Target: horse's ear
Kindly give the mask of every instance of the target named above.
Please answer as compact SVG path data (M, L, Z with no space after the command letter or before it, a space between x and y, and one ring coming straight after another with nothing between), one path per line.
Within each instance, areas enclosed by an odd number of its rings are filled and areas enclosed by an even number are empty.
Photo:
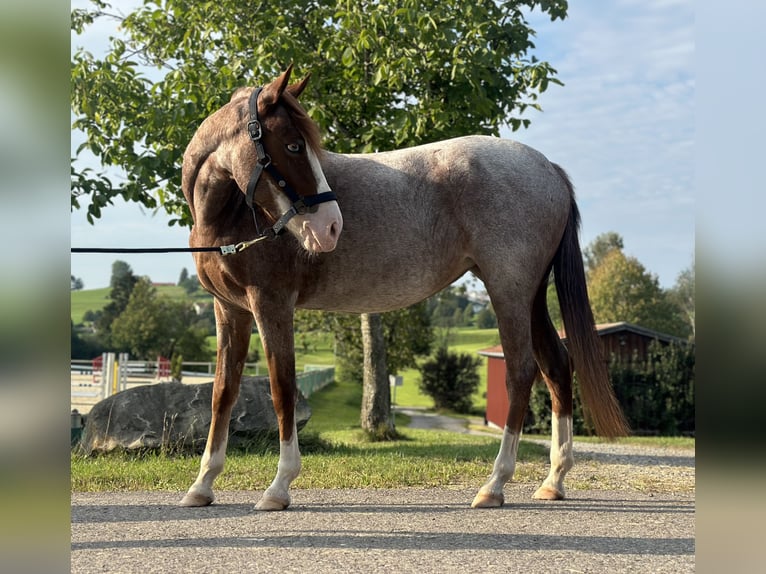
M304 79L287 87L287 92L297 99L298 99L301 94L304 90L310 78L311 74L309 73Z
M260 96L260 98L266 106L276 104L282 94L288 86L289 81L293 66L291 63L286 70L275 80L265 86Z

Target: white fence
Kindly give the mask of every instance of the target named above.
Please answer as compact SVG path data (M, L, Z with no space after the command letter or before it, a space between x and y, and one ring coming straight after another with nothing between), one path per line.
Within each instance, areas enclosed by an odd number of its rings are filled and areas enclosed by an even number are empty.
M81 399L89 403L101 400L133 386L171 381L169 360L160 357L155 361L130 360L128 354L104 353L101 357L91 360L71 360L71 395L73 404ZM305 372L296 376L296 384L306 398L334 380L334 366L310 365ZM212 380L215 370L216 362L183 362L182 367L183 379L188 383L192 379L202 379L206 382ZM260 376L258 364L254 363L245 363L245 372L252 376ZM184 370L184 367L191 367L195 370ZM203 371L197 369L205 367Z

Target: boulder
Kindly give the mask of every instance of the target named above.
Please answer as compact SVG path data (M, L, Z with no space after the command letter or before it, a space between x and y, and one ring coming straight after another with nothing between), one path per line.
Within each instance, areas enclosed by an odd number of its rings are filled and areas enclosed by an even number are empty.
M164 449L200 452L204 449L211 419L212 382L201 384L186 384L174 382L139 386L120 392L97 403L87 416L80 447L85 453L106 452L116 449ZM229 446L236 446L278 436L277 418L272 403L268 377L242 377L239 397L232 413L229 431ZM310 407L300 391L295 416L299 431L307 423L311 415Z

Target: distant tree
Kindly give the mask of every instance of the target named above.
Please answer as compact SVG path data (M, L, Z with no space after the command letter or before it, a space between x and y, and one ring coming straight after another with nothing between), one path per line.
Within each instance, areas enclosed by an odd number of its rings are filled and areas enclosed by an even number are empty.
M461 319L461 324L464 326L470 326L474 321L474 315L475 317L473 306L472 304L469 304L464 308Z
M153 359L160 355L171 359L175 354L182 355L188 361L200 361L209 360L210 356L206 341L207 333L192 326L197 318L191 305L159 296L148 278L140 278L136 284L125 309L114 321L112 327L112 342L118 347L127 351L133 356L140 359Z
M586 273L590 273L599 266L606 256L611 252L615 250L621 251L624 247L624 242L622 237L617 233L613 231L609 231L598 235L583 251L583 256L585 265Z
M389 373L394 374L416 366L418 357L426 356L431 351L434 335L425 301L407 308L382 314L383 339L386 347L385 361ZM363 359L364 353L360 320L357 315L338 313L324 313L300 310L296 313L295 324L296 332L300 334L314 331L331 332L334 338L337 367L336 375L340 381L359 383L363 382Z
M660 286L656 275L650 274L635 257L628 257L620 249L613 249L604 256L590 274L588 286L592 309L597 323L603 323L625 321L661 332L685 338L691 334L688 324L681 315L680 309Z
M481 329L497 328L497 319L492 307L489 305L483 309L476 314L476 326Z
M91 310L87 310L83 315L83 322L91 323L95 323L102 314L102 310L95 311Z
M112 345L111 337L112 323L124 310L127 306L133 289L139 278L133 274L131 267L124 261L116 260L112 266L112 273L110 281L110 302L103 308L94 325L99 337L106 346Z
M198 302L199 307L193 327L200 329L207 333L208 336L216 336L216 330L214 310L214 305L212 303L204 303Z
M71 275L71 285L70 290L73 291L82 290L84 286L84 284L81 278L77 278L73 275Z
M676 304L681 311L683 317L690 329L692 338L694 338L696 333L695 324L695 266L693 263L690 267L684 270L678 275L674 287L670 290L669 295L670 299Z
M251 363L257 363L260 359L260 353L258 344L254 344L249 351L246 358L246 362Z
M200 284L198 278L196 274L188 277L188 273L186 278L178 284L183 287L187 294L191 295L199 290Z
M466 294L466 288L463 284L458 286L449 286L431 297L427 301L427 308L431 316L431 321L434 326L441 327L454 327L466 324L465 309L471 306ZM473 317L472 310L469 311L471 319Z
M183 267L181 271L179 277L177 285L182 286L189 276L188 271L186 267Z
M70 320L71 337L70 346L70 355L71 359L91 359L102 354L106 350L97 338L78 332L73 322Z

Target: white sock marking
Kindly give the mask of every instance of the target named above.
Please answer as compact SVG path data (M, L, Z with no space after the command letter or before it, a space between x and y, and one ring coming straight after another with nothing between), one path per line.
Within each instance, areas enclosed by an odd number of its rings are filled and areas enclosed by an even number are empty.
M520 435L512 432L505 426L499 451L494 463L492 474L486 483L480 490L480 492L492 495L494 497L503 497L503 490L504 486L512 477L514 473Z

